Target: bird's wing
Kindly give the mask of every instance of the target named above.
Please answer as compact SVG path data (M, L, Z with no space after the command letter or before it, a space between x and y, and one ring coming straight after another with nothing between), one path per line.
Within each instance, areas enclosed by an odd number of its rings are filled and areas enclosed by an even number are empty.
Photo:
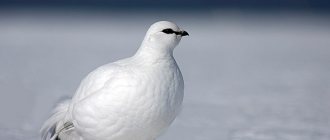
M115 68L116 70L112 71L111 76L106 78L106 80L96 81L94 82L101 82L96 85L100 88L95 90L87 89L83 89L84 92L86 90L93 93L84 93L84 98L83 98L75 103L72 110L72 117L74 121L74 125L78 130L82 131L83 137L93 136L89 138L94 138L102 135L102 132L106 130L115 133L121 128L121 124L124 123L120 118L126 117L131 112L126 110L132 109L129 107L135 105L129 105L135 102L131 101L134 100L134 96L143 96L139 94L143 92L144 85L143 80L139 79L139 76L135 76L135 72L130 69L122 68ZM102 76L107 76L107 74L98 75L98 74L90 78L103 78ZM89 80L85 82L91 82ZM88 84L90 83L83 83Z
M50 137L55 138L58 136L62 137L60 138L75 137L70 133L67 134L62 132L67 132L68 130L65 124L67 124L71 123L72 119L72 113L68 113L68 112L72 112L72 109L73 105L80 101L89 96L96 91L102 88L105 83L110 79L111 79L113 73L118 70L120 66L118 64L114 63L110 63L102 66L93 71L87 75L81 83L74 96L72 100L64 102L58 105L54 111L52 117L47 120L43 126L41 130L43 139L46 140L48 136L52 136ZM74 128L73 124L71 128Z
M78 102L83 99L87 97L93 93L99 90L104 86L107 81L109 81L117 71L120 71L121 66L115 63L111 63L102 66L89 73L82 81L73 98L73 103L76 102Z

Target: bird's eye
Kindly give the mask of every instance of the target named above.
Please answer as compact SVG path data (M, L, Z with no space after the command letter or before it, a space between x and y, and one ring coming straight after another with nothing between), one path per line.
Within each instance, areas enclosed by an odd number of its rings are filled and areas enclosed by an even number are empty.
M175 33L172 29L168 28L161 31L167 34L171 34Z

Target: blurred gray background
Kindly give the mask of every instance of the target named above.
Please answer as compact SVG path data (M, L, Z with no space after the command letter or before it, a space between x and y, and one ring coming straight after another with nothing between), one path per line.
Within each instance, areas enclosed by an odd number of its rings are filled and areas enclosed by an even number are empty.
M189 32L190 36L183 39L175 51L175 56L185 78L185 92L184 107L180 115L160 140L330 140L330 22L329 1L322 0L254 1L207 0L177 1L172 0L155 2L150 0L136 2L108 0L87 0L77 1L51 0L47 1L37 0L26 1L20 0L1 0L0 6L0 140L32 140L39 139L39 128L50 114L53 107L61 100L72 96L83 77L98 66L133 55L139 46L149 25L159 20L170 20Z

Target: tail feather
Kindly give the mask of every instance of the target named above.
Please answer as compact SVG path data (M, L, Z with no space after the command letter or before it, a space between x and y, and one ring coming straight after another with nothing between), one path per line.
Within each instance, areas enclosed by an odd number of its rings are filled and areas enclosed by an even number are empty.
M44 123L40 131L41 133L42 140L50 140L54 139L55 140L57 139L56 128L59 126L56 126L60 124L62 125L70 104L70 100L66 101L65 101L57 105L53 112L52 116Z

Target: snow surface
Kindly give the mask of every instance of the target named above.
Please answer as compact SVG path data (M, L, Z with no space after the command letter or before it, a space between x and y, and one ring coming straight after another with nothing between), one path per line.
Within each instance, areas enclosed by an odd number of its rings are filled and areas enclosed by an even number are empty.
M44 11L22 10L0 10L0 19L0 139L15 140L34 140L39 138L38 131L41 125L50 114L51 110L57 102L72 95L85 75L97 67L106 63L130 56L137 50L149 25L158 20L171 20L189 32L190 36L183 39L179 47L174 52L185 79L185 95L183 111L166 133L159 140L211 140L215 139L230 140L330 140L330 19L328 15L297 12L262 13L227 11L190 12L174 13L161 12L151 14L134 12L121 13L117 11Z

